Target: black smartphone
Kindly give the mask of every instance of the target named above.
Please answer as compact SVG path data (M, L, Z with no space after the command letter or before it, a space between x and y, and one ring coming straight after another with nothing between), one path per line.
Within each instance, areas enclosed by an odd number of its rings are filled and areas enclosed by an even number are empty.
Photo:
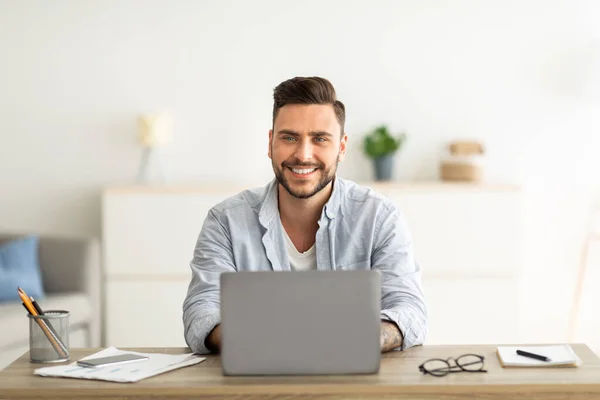
M77 365L85 367L100 367L110 365L127 363L148 360L149 357L135 354L131 354L122 354L113 356L96 358L84 360L77 361Z

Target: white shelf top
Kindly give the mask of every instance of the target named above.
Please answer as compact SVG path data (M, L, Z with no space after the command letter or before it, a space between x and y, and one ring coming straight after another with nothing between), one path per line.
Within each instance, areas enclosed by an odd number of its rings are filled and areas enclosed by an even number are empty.
M522 189L516 184L477 183L461 182L431 181L400 181L380 182L373 181L369 182L357 182L358 184L369 187L380 192L462 192L518 192ZM187 183L165 184L127 184L110 186L104 189L104 193L112 195L117 194L203 194L236 193L251 188L263 186L268 182L261 183Z

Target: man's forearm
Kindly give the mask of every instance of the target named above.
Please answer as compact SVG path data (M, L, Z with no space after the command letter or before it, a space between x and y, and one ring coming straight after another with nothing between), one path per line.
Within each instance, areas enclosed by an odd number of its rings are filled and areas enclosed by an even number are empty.
M403 341L403 337L402 334L398 328L395 323L388 321L381 321L381 352L385 352L390 351L397 348L401 346Z
M205 345L211 352L215 353L219 353L221 348L220 328L220 324L219 324L210 332L205 341Z

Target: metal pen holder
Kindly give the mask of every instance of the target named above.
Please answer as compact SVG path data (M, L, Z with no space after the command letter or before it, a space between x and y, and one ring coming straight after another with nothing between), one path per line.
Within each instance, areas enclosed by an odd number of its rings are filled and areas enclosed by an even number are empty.
M50 310L41 315L28 315L29 319L29 333L30 355L30 361L38 363L56 363L70 360L69 341L69 320L70 312L62 310Z

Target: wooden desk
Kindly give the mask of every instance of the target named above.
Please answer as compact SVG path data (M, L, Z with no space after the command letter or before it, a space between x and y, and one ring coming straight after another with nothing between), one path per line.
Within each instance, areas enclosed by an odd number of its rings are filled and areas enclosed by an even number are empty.
M229 398L290 398L363 399L369 398L454 399L480 398L493 399L585 399L600 398L600 359L584 344L573 344L573 348L584 363L580 368L512 368L504 369L500 366L493 345L453 346L430 346L416 347L403 352L383 354L380 374L356 376L229 377L222 376L219 356L210 356L202 363L129 384L73 379L46 378L33 375L33 370L40 366L29 363L27 353L0 374L0 399L53 398L57 399L144 398L150 397L174 399L194 398L206 399ZM417 368L425 359L455 357L465 353L476 353L486 356L485 365L489 373L458 373L439 378L421 374ZM182 348L131 349L146 352L183 353L190 350ZM98 349L73 349L72 354L73 359L78 359Z

